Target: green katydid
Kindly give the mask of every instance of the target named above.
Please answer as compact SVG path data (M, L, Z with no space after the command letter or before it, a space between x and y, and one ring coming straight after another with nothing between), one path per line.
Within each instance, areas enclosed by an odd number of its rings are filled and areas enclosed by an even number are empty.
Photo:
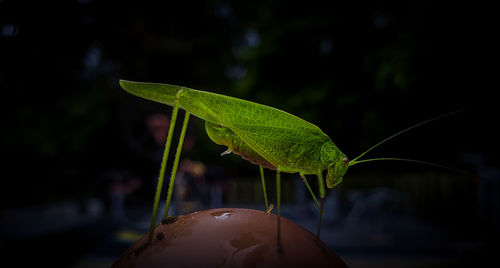
M153 101L173 106L172 120L168 135L156 193L149 235L149 243L152 239L163 181L164 174L177 114L178 108L183 108L186 112L183 127L175 159L169 186L167 200L163 218L167 218L173 186L183 140L190 114L194 115L204 120L207 133L211 140L218 144L229 147L223 154L232 152L255 164L259 165L267 211L269 210L262 168L276 170L278 231L277 236L278 249L280 249L280 172L293 173L299 173L320 210L320 217L318 225L317 238L319 239L321 224L321 218L326 191L324 183L323 172L327 169L326 184L328 188L332 188L341 183L344 175L350 166L363 162L382 160L402 160L434 165L426 162L395 158L381 158L358 160L365 154L385 142L402 133L426 123L448 115L444 115L430 119L399 132L380 142L352 160L348 159L325 133L318 127L296 116L272 107L240 99L209 92L192 89L184 87L165 84L125 81L121 79L120 84L123 89L132 94ZM318 202L304 175L316 175L318 180L319 194L322 201Z

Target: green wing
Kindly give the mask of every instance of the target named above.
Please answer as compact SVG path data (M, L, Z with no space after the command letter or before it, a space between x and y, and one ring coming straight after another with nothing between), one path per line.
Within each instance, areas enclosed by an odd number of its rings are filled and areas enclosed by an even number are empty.
M142 98L147 99L164 104L172 106L174 105L176 94L183 88L181 87L172 85L156 83L138 82L124 80L120 80L120 85L123 89L131 94Z
M180 107L203 119L217 123L222 120L232 125L240 124L245 125L267 126L294 129L317 131L322 132L319 128L312 124L289 113L264 105L236 98L209 92L191 89L184 87L172 85L156 83L137 82L121 80L119 85L128 92L134 95L157 102L173 106L176 97L179 92L179 101Z
M244 125L235 125L231 127L234 132L251 147L263 157L281 170L287 172L291 172L316 173L319 167L320 161L320 150L322 145L330 139L327 136L316 131L291 129L287 128L262 126Z
M244 100L203 91L187 90L179 98L181 107L202 118L229 128L254 150L273 165L280 167L283 171L298 172L312 169L316 172L319 158L320 148L325 142L329 141L329 137L316 126L296 116L272 107Z
M177 95L179 99L179 106L194 115L208 121L225 126L234 132L255 151L273 165L280 168L284 171L300 172L306 169L316 168L314 164L318 165L320 147L330 139L316 126L296 116L272 107L240 99L209 92L191 89L174 85L126 81L122 80L120 84L126 91L140 97L172 106Z

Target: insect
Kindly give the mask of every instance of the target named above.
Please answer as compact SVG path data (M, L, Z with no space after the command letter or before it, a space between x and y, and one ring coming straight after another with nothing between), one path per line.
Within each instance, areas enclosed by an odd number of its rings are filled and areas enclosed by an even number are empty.
M216 143L228 147L222 155L232 152L253 163L259 165L266 205L266 212L270 210L267 199L263 173L263 168L276 170L277 202L277 222L278 226L277 239L278 251L281 247L280 226L280 195L281 173L299 173L320 211L317 235L319 240L321 227L321 217L326 194L325 183L328 188L332 188L342 182L344 175L350 166L364 162L383 160L401 160L440 166L435 164L420 161L396 158L379 158L359 160L365 154L392 138L418 126L443 117L449 114L439 116L420 123L397 133L383 140L352 160L348 158L320 128L296 116L272 107L240 99L209 92L165 84L137 82L121 80L120 84L123 89L132 94L146 99L173 106L172 121L168 134L156 192L149 234L149 239L151 243L162 188L164 175L176 119L179 107L186 111L169 184L166 206L162 217L167 220L175 177L183 142L189 119L191 114L204 120L206 131L210 139ZM313 175L317 176L320 200L319 202L308 183L305 175ZM326 169L326 179L322 176Z

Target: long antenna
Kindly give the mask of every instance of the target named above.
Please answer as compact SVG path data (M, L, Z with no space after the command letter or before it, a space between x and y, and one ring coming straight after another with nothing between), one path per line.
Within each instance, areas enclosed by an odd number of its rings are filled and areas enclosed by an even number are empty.
M400 161L416 163L426 165L432 166L440 168L446 169L464 174L470 174L470 173L457 169L445 166L438 164L418 160L399 158L375 158L371 159L367 159L358 161L354 161L354 160L349 162L349 166L351 166L359 163L377 161Z
M402 130L392 135L376 144L367 150L357 157L350 161L353 163L348 165L353 165L357 163L360 163L362 161L356 161L367 153L393 138L402 134L408 131L418 127L436 120L464 111L466 108L463 109L457 110L452 112L446 113L435 117L416 124L408 128ZM391 159L394 160L396 159Z

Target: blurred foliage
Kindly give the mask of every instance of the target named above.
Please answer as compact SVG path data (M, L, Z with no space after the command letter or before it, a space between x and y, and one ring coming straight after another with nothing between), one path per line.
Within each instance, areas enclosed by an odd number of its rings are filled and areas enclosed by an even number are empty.
M173 1L162 6L134 1L24 1L2 0L0 4L0 87L3 94L1 107L3 118L0 147L6 159L1 191L2 207L90 194L101 186L103 173L111 169L130 169L146 178L153 177L158 167L137 151L138 144L146 144L152 153L156 150L145 130L146 117L155 112L169 113L171 109L129 96L118 87L118 79L172 83L260 102L298 115L322 128L344 152L353 157L384 137L430 117L464 107L479 108L415 131L378 150L379 155L410 157L464 168L459 156L465 152L483 151L492 157L491 142L495 136L483 123L491 96L485 80L492 72L479 60L489 56L483 38L489 17L479 9L456 3L452 5L431 1L397 2L379 2L361 5L347 1L332 3L291 3L287 1L255 1L247 2L209 1L193 3ZM190 156L224 166L233 171L237 169L253 174L256 168L235 157L215 158L224 149L209 142L200 120L194 120L189 131L196 141ZM367 170L386 169L392 165L366 165ZM485 134L478 139L477 132Z

